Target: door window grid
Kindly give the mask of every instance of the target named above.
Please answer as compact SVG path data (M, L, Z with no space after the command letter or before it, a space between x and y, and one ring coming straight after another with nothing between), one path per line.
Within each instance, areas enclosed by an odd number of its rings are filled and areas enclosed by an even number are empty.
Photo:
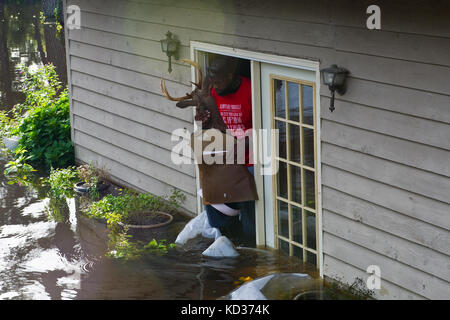
M275 127L275 120L285 125L285 138L284 142L286 150L286 158L279 157L275 157L276 160L285 164L287 168L287 198L279 196L278 183L278 174L273 176L274 198L276 204L275 209L275 229L276 243L280 249L285 249L289 248L289 255L294 255L294 250L297 254L300 248L301 249L303 260L309 262L318 266L318 232L317 213L316 209L317 205L317 177L315 168L304 164L305 160L304 139L304 128L313 129L314 152L314 161L313 165L317 167L316 156L316 135L314 116L315 118L315 85L311 82L271 75L270 81L271 85L271 117L272 127ZM301 203L292 200L292 178L291 171L292 165L301 169ZM311 87L313 100L312 109L312 116L306 120L312 122L314 125L304 124L304 100L302 96L303 89L307 86ZM280 234L278 222L280 215L278 201L283 202L288 208L288 219L289 231L288 238ZM306 193L305 172L307 171L314 174L314 200L313 207L309 207L304 205L307 198ZM292 148L291 143L291 128L290 124L299 126L299 130L295 129L294 131L299 132L299 139L293 139L300 144L300 157L299 162L289 160L291 157ZM293 240L294 233L293 226L293 208L301 209L301 233L302 243ZM298 106L298 117L290 115L289 96L289 87L298 88ZM312 214L315 216L314 230L315 248L308 247L307 231L307 225L308 221L306 217ZM275 88L276 84L280 85L285 97L277 100L284 102L284 110L280 110L279 101L277 104ZM287 85L295 82L298 86ZM295 230L297 238L300 230ZM291 119L300 119L298 121Z

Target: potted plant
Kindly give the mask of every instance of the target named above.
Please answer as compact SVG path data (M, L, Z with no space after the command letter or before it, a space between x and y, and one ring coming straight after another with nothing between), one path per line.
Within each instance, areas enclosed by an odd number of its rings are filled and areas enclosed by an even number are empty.
M96 168L91 164L84 164L77 167L78 175L80 181L74 184L74 191L80 194L84 194L88 193L94 198L98 198L100 192L107 190L111 185L108 181L109 177L109 173L105 170L101 168Z
M124 227L132 229L146 229L162 227L169 224L173 220L173 216L168 212L173 206L166 201L168 200L163 197L143 193L139 194L131 192L128 195L130 199L127 199L126 212L119 224Z

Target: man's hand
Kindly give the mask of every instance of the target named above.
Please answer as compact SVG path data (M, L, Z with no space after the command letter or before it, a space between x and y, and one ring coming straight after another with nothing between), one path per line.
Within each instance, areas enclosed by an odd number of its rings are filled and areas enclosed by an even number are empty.
M211 119L211 116L210 111L203 109L203 110L198 107L196 107L195 121L201 121L202 125L203 128L207 127Z

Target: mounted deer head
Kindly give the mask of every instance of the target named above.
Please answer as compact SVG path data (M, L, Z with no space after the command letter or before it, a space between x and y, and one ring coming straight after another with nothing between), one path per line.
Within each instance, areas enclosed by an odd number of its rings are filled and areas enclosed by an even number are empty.
M182 97L172 97L168 92L164 80L161 78L161 89L166 98L171 101L177 101L176 106L183 109L190 106L196 106L197 112L202 113L207 110L210 114L210 121L202 129L214 128L224 132L227 128L218 110L215 99L210 95L212 86L209 77L203 77L201 69L197 63L193 61L185 59L182 59L182 61L189 64L198 70L198 83L191 82L196 88L191 92Z

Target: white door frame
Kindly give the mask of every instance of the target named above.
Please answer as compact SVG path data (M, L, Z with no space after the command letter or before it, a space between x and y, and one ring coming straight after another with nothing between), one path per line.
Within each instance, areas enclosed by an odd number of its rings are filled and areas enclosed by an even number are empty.
M252 112L253 118L253 129L260 129L262 124L261 107L260 81L255 81L255 79L260 79L260 62L299 69L309 70L315 72L316 78L316 114L315 114L317 142L317 185L318 199L317 210L318 214L319 260L319 264L320 276L323 277L322 212L322 196L321 173L321 150L320 103L320 63L317 61L276 55L257 52L195 41L190 41L190 53L192 61L196 59L196 50L200 51L230 56L245 59L251 61L252 96L253 108ZM256 239L257 245L266 245L265 232L264 209L264 192L263 176L255 174L255 181L258 191L259 200L255 202L256 216L256 228L257 234ZM258 160L255 166L255 173L261 171L261 165ZM192 66L191 71L191 78L195 81L196 70ZM198 195L198 212L200 212L202 205L201 199ZM254 150L261 150L257 145L257 139L254 139ZM199 176L197 171L196 178L198 190L200 186Z

